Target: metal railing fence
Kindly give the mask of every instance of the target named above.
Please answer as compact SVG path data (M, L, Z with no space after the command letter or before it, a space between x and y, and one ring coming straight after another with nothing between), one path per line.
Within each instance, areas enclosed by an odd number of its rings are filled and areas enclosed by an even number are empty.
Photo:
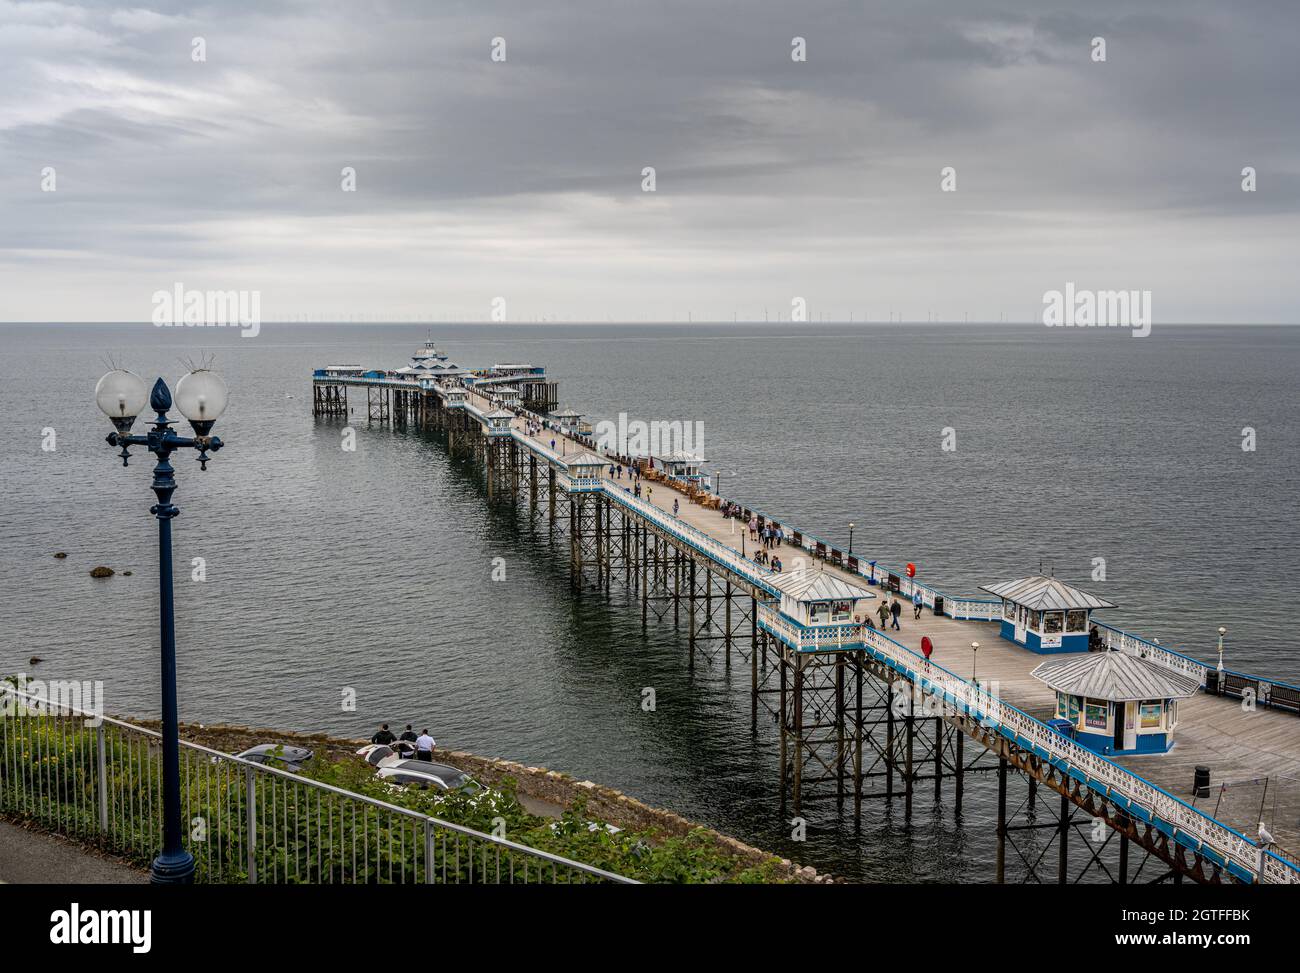
M187 848L196 860L196 881L214 883L637 884L628 878L354 792L182 740L180 765L183 821ZM0 689L0 813L32 820L51 830L146 865L162 846L161 735L118 719L104 718L6 686Z

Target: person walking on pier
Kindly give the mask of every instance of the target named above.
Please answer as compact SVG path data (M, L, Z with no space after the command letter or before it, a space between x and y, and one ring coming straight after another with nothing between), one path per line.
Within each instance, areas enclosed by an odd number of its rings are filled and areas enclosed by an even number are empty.
M880 625L883 630L888 625L890 610L889 606L886 600L882 600L876 611L880 619Z
M923 605L923 599L919 589L914 592L913 600L914 614L914 620L919 620L921 616Z
M757 540L757 535L758 525L756 516L752 516L748 524L749 538L752 541Z
M380 728L371 738L371 742L375 744L386 745L393 743L398 738L391 732L387 723L383 723Z
M679 502L677 498L674 498L673 505L673 513L674 517L677 517L679 513Z
M435 745L435 741L429 733L426 727L422 733L416 740L416 759L431 762L432 760L432 752Z
M892 616L892 621L891 628L895 630L902 630L899 624L899 620L901 613L901 605L896 596L892 600L889 611Z

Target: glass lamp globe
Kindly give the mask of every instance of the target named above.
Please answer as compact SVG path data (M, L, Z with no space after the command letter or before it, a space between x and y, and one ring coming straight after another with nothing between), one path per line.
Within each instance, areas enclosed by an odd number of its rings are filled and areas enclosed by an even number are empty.
M100 378L95 390L96 404L113 422L120 432L127 432L148 401L148 387L140 377L125 369L114 369Z
M228 402L228 390L225 382L216 372L206 369L197 369L184 375L176 385L175 400L177 408L190 422L196 433L201 436L207 435L215 421L224 411Z

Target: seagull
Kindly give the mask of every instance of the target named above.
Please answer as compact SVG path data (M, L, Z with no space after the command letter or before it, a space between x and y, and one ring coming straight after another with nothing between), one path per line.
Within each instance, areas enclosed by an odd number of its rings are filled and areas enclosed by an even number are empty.
M1260 846L1265 847L1274 844L1274 839L1267 829L1264 822L1260 821L1258 827L1258 833Z

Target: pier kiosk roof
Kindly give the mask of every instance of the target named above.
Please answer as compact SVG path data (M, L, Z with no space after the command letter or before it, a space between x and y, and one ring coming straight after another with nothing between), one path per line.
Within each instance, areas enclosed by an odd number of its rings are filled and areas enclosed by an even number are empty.
M1033 576L1022 579L981 586L982 590L988 591L1004 599L1034 610L1055 610L1108 608L1116 606L1112 603L1055 579L1043 576Z
M1116 651L1108 651L1075 658L1048 660L1036 667L1030 674L1054 690L1115 701L1139 700L1153 698L1185 698L1194 695L1201 685L1197 678L1143 658Z
M1003 600L1001 637L1039 653L1075 652L1088 650L1090 611L1097 609L1115 607L1113 603L1052 578L1040 575L982 586L982 590L989 591Z
M809 569L781 576L773 581L775 587L792 600L800 602L835 599L867 599L876 597L870 590L822 571Z
M1143 658L1114 650L1075 658L1047 660L1035 668L1030 674L1057 692L1057 711L1053 725L1085 746L1101 753L1162 753L1172 746L1177 718L1177 700L1193 696L1201 686L1197 678Z

